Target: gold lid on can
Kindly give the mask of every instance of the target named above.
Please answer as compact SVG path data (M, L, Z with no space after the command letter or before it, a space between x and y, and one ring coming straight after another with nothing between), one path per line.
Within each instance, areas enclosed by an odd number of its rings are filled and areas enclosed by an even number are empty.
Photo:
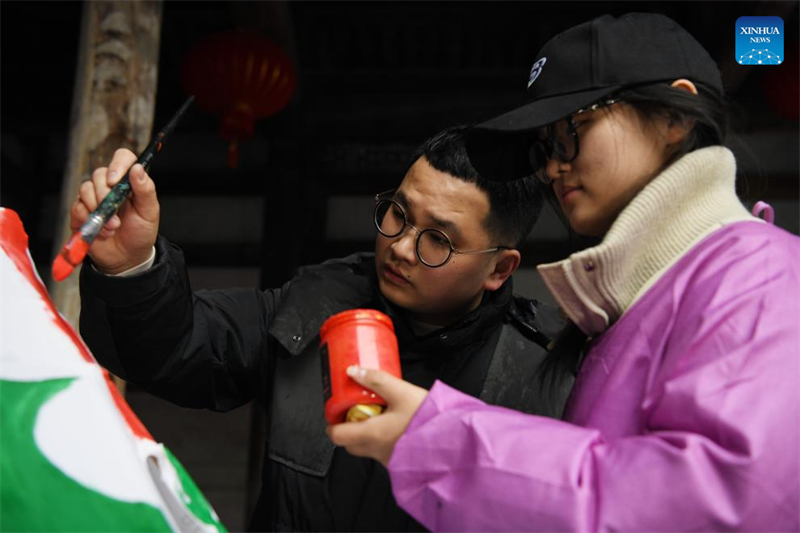
M359 422L381 414L384 406L376 404L356 404L348 410L346 417L346 422Z

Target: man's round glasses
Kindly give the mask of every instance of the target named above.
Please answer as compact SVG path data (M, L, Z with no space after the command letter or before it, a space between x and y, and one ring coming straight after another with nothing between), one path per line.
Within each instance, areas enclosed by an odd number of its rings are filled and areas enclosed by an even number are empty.
M389 238L395 238L403 235L408 227L412 228L416 233L415 249L417 257L424 265L434 268L444 266L454 254L474 254L494 252L503 249L511 249L510 247L502 246L481 250L460 250L454 247L449 237L441 230L430 228L421 230L409 223L405 210L401 205L393 200L382 197L394 191L376 195L376 204L374 212L374 219L375 225L380 234Z
M545 131L545 138L535 140L529 150L530 163L536 177L545 185L549 185L552 181L546 172L546 167L549 160L554 158L563 163L570 163L578 157L580 148L577 127L573 120L575 116L620 102L621 100L612 98L578 110L564 118L546 126Z

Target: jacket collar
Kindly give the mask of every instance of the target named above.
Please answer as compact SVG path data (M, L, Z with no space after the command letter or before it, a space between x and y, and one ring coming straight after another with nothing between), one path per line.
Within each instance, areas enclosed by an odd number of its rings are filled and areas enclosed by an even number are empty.
M729 223L742 220L754 220L735 194L735 159L729 149L719 146L700 149L685 155L653 179L620 214L599 245L574 254L560 262L540 265L538 269L548 287L571 320L588 336L599 334L612 324L671 266L695 244L714 231Z
M290 282L283 287L280 294L280 303L274 316L269 331L291 355L298 355L312 342L318 342L319 330L326 319L333 315L342 311L368 306L374 299L376 283L375 285L374 255L369 253L353 254L343 259L330 260L323 263L300 268Z
M362 307L378 309L392 318L399 343L406 350L411 350L421 355L435 351L445 354L454 353L458 348L482 341L491 329L489 325L499 323L511 305L513 288L511 278L497 291L485 293L481 305L453 324L419 337L415 335L402 310L392 305L379 292L372 253L360 253L341 259L330 260L321 264L303 267L281 291L280 302L269 330L270 334L292 355L299 355L313 342L318 342L319 330L326 319L341 311Z

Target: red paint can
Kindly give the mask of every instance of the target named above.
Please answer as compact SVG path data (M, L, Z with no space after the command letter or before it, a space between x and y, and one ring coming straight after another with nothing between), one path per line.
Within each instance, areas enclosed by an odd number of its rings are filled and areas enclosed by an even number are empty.
M326 418L331 425L344 422L350 409L357 405L373 405L386 406L385 402L380 396L358 384L346 374L346 369L352 365L358 365L365 368L378 369L400 378L401 372L398 346L392 321L388 316L376 310L366 309L355 309L336 314L327 319L320 329L320 347ZM351 415L351 421L357 415L355 411ZM359 412L366 412L362 407Z

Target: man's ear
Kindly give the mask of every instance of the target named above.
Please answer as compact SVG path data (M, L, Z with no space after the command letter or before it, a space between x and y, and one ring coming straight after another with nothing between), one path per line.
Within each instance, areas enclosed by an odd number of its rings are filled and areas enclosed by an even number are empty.
M493 261L494 265L493 270L487 278L484 284L484 289L491 291L499 289L503 284L518 268L521 260L521 255L519 251L515 249L504 249L498 251Z

